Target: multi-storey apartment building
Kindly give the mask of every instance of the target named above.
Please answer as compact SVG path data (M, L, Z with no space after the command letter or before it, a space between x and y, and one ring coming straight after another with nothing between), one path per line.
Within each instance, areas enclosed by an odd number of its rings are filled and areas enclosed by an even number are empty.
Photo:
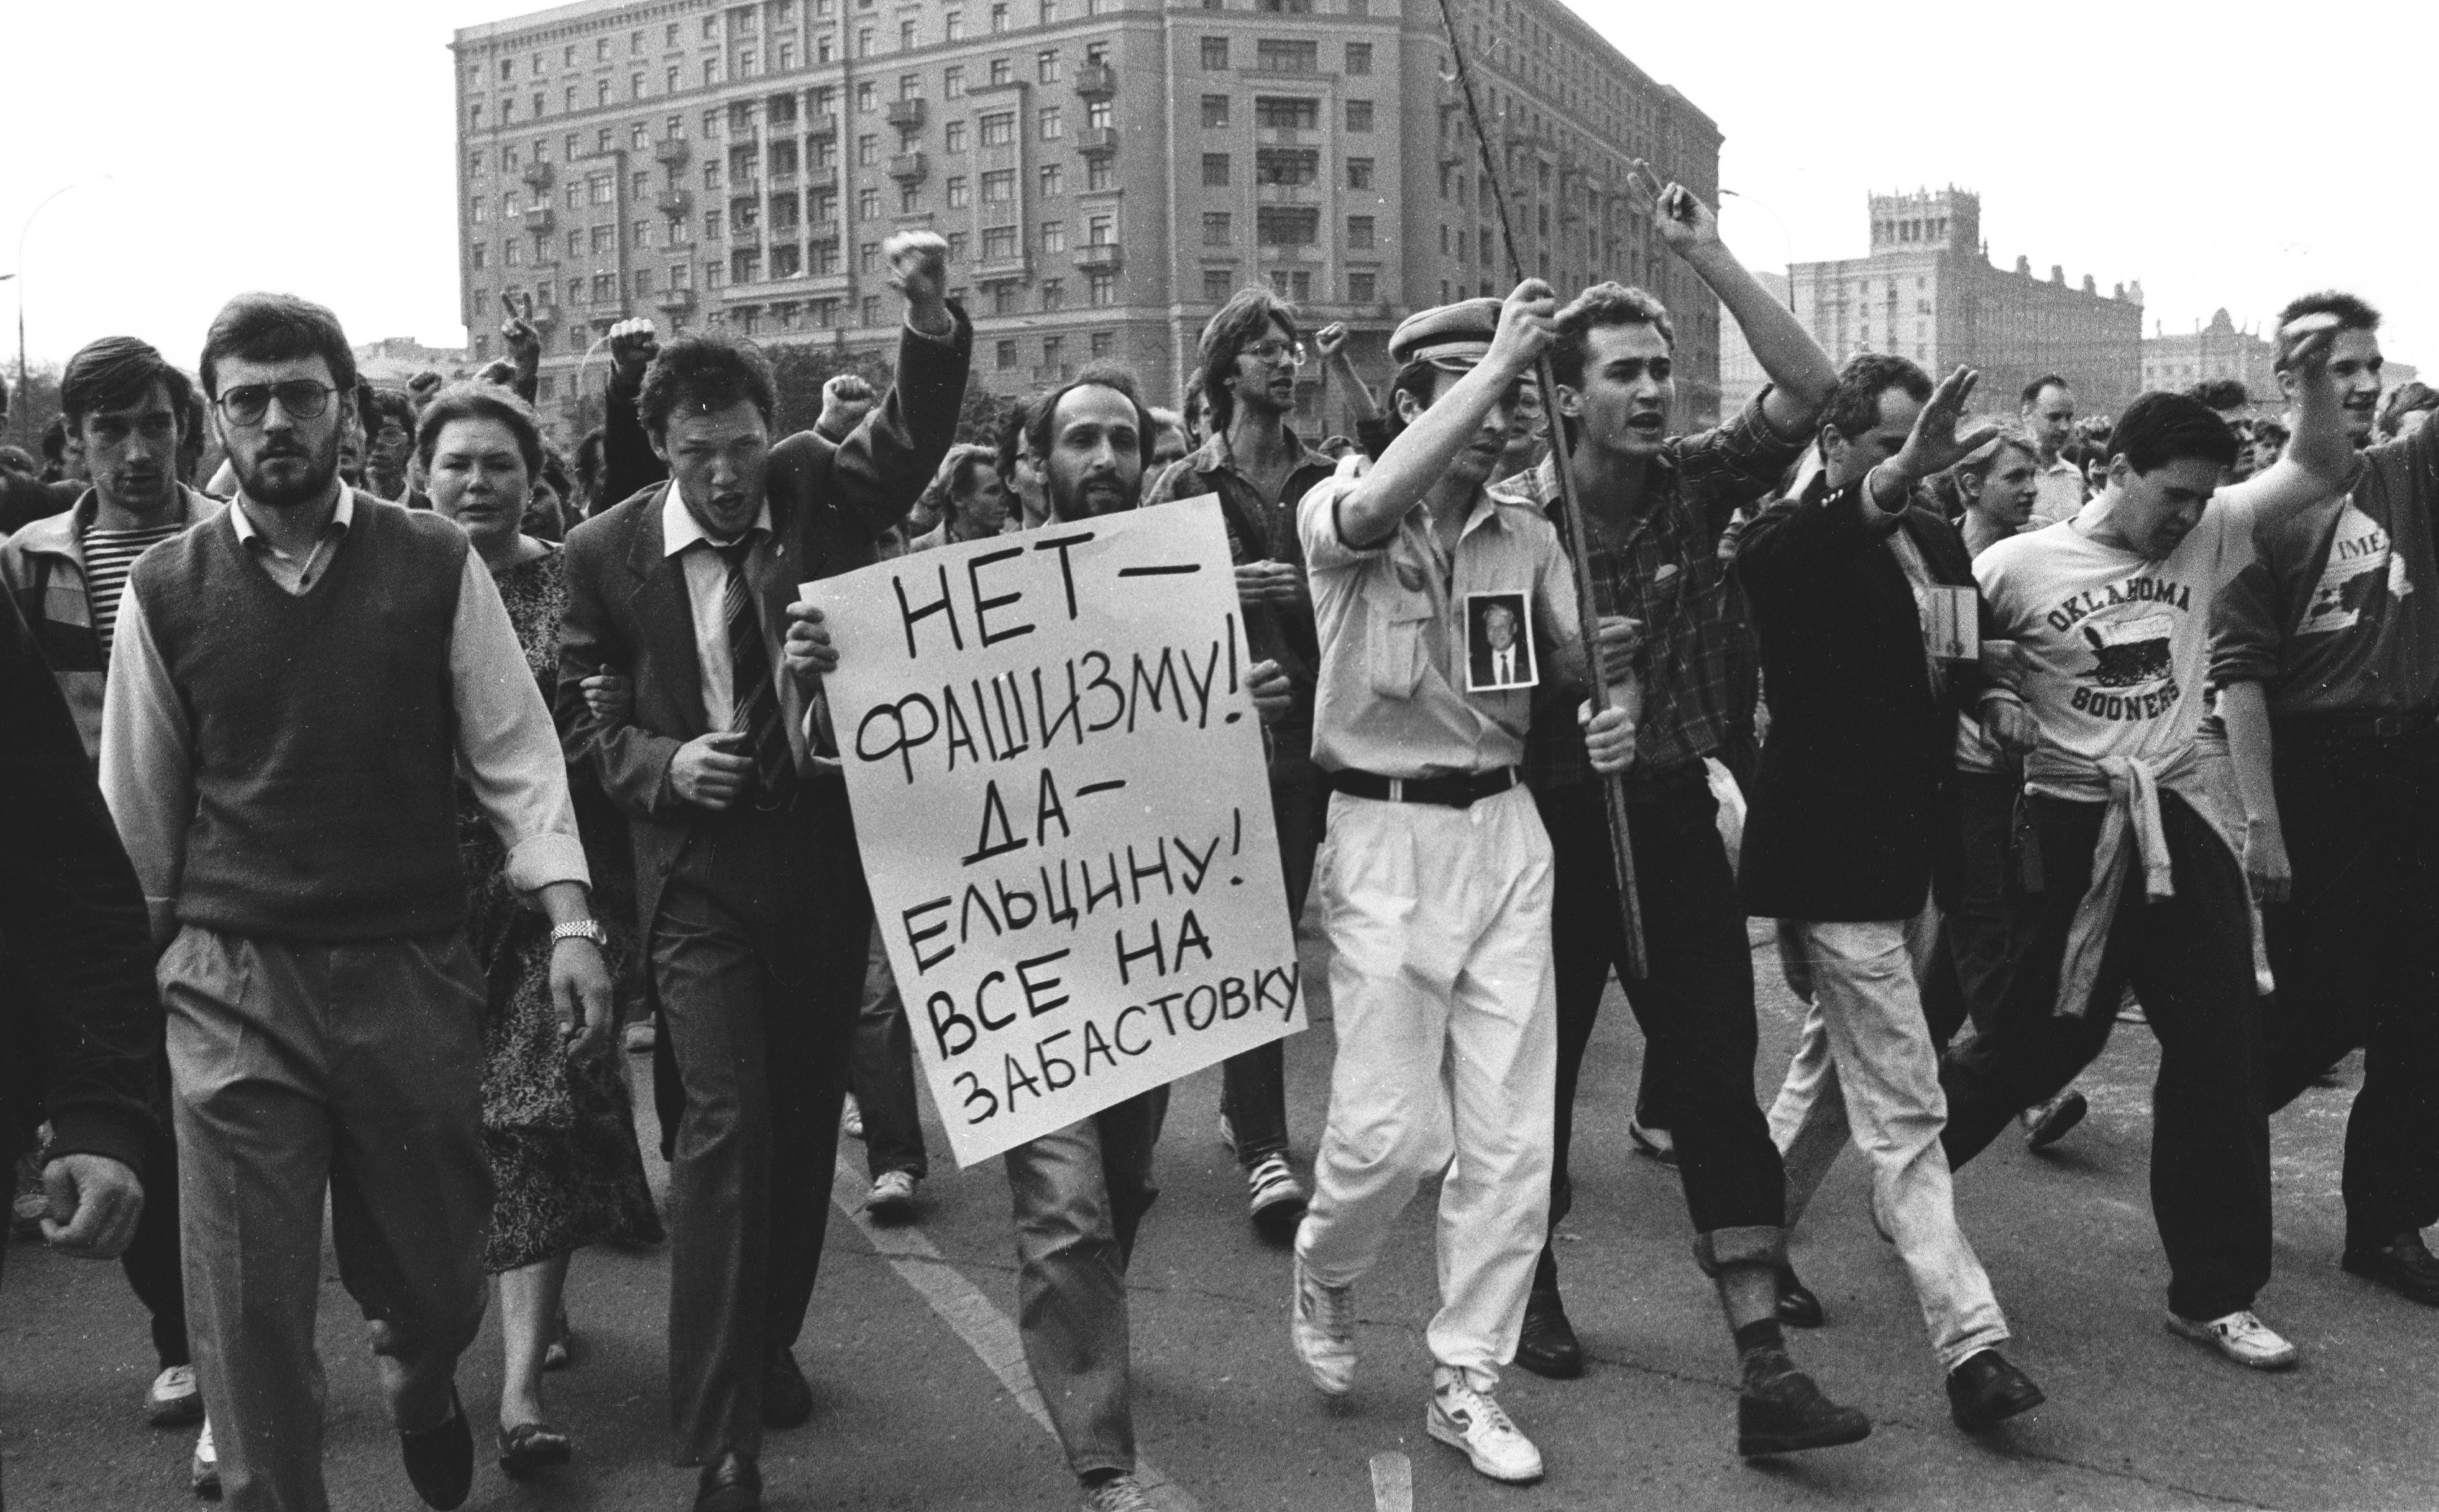
M2076 288L2056 265L2044 281L2021 256L2012 272L1992 266L1980 233L1978 194L1953 188L1870 197L1871 250L1866 258L1794 265L1792 308L1837 362L1860 351L1892 352L1914 359L1937 375L1962 364L1982 369L1977 407L2012 413L2020 387L2034 378L2054 371L2072 379L2086 413L2112 414L2142 390L2142 289L2139 281L2102 295L2088 274Z
M500 294L531 294L546 342L544 408L566 401L586 356L617 319L648 314L668 333L716 322L767 342L825 341L850 349L884 347L899 318L879 249L893 230L924 226L949 240L952 276L977 326L975 369L993 389L1019 393L1101 358L1133 366L1159 402L1176 402L1206 315L1237 287L1266 282L1303 307L1311 322L1347 321L1366 378L1387 377L1386 336L1411 310L1512 283L1478 152L1451 82L1436 0L587 0L456 33L463 306L476 361L495 352ZM1638 70L1557 0L1458 0L1524 267L1570 291L1601 276L1646 283L1676 311L1682 374L1699 410L1716 402L1717 304L1664 251L1628 173L1635 157L1715 198L1719 132L1698 109ZM1307 369L1322 424L1344 428L1315 367Z

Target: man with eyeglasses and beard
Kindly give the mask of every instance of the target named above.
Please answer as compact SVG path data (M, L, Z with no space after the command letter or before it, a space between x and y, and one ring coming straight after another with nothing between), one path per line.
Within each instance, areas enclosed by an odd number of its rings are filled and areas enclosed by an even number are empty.
M313 1341L326 1188L342 1281L363 1307L408 1476L427 1505L459 1506L472 1485L472 1436L453 1376L485 1309L482 1241L492 1194L481 1127L483 980L464 935L470 892L457 851L456 785L464 776L507 849L507 877L554 920L551 986L575 1052L606 1032L612 1000L559 740L491 578L454 524L346 489L338 478L339 436L357 374L343 330L328 310L290 295L245 294L224 307L208 332L200 369L240 491L224 513L152 549L134 567L116 625L100 736L100 782L142 886L157 944L184 1200L181 1221L190 1326L231 1508L322 1512L323 1378Z
M1281 662L1295 691L1294 708L1273 733L1269 776L1291 923L1303 915L1326 816L1327 793L1311 760L1311 702L1317 649L1294 513L1306 492L1333 471L1329 459L1309 450L1288 423L1295 405L1295 379L1306 356L1292 309L1263 288L1241 290L1204 326L1197 369L1210 406L1214 433L1197 453L1167 469L1147 493L1146 507L1209 494L1222 508L1251 654ZM1283 1043L1274 1041L1229 1059L1223 1067L1222 1136L1246 1174L1251 1219L1264 1235L1285 1240L1305 1210L1309 1196L1289 1164Z

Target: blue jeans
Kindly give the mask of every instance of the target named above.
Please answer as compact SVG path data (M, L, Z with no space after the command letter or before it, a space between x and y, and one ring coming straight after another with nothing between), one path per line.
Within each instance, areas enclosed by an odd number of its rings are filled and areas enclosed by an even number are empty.
M1073 1470L1079 1477L1100 1470L1133 1471L1135 1450L1129 1392L1129 1328L1125 1273L1140 1221L1158 1193L1151 1180L1152 1155L1168 1097L1162 1087L1007 1151L1003 1158L1012 1199L1020 1270L1019 1331L1025 1358Z

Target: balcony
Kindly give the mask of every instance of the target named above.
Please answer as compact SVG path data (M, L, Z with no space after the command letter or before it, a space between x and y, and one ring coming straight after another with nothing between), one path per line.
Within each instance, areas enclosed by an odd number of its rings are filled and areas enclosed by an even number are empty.
M548 205L539 205L527 208L522 212L523 222L525 230L535 233L548 233L554 229L556 222L555 208Z
M972 276L977 285L1024 280L1030 273L1029 261L1023 253L1001 257L982 257L974 263Z
M884 121L893 128L901 129L919 128L924 125L926 118L926 100L919 97L910 97L888 102L884 109Z
M683 187L669 187L659 191L654 200L654 207L661 215L673 219L685 217L690 213L693 204L692 191Z
M555 170L553 165L544 160L536 160L525 164L521 172L521 179L528 187L538 192L549 190L555 181Z
M539 330L545 334L557 325L560 319L560 311L555 302L538 299L533 306L528 316L529 323Z
M677 314L692 311L696 305L696 294L692 287L667 289L657 295L654 301L657 308L667 313Z
M1121 264L1120 246L1114 242L1085 244L1073 250L1074 265L1081 271L1115 271Z
M1077 150L1088 155L1104 155L1116 152L1118 146L1118 130L1113 127L1087 127L1077 133L1076 138Z
M690 159L690 143L685 136L666 135L654 142L652 151L653 158L663 166L672 168L684 166Z
M918 182L928 176L928 162L926 153L918 151L896 154L890 157L887 171L893 177L904 183Z
M1115 91L1114 69L1109 64L1101 62L1088 62L1077 71L1075 87L1076 95L1088 99L1112 98Z
M1256 205L1318 205L1324 202L1324 190L1316 181L1298 184L1277 183L1260 183L1255 186Z
M839 134L840 125L839 116L835 114L810 116L807 122L807 137L811 140L835 140Z

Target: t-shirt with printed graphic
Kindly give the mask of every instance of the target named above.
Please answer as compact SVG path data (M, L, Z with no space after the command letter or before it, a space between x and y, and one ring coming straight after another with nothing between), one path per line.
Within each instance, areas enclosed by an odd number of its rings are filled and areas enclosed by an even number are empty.
M2108 506L2096 500L2075 522L1998 542L1975 560L1974 573L1996 621L1995 633L2018 642L2030 664L2021 692L2039 729L2039 742L2025 759L2026 787L2032 792L2079 799L2092 796L2094 765L2105 757L2124 755L2163 771L2189 754L2201 718L2213 602L2250 558L2252 510L2223 491L2203 511L2197 525L2169 555L2156 560L2087 533L2108 523Z
M2287 522L2255 531L2254 559L2222 596L2214 613L2211 679L2215 686L2246 680L2263 683L2273 716L2394 713L2430 705L2439 694L2439 560L2434 560L2433 510L2439 507L2439 436L2427 425L2412 437L2366 452L2355 487Z

